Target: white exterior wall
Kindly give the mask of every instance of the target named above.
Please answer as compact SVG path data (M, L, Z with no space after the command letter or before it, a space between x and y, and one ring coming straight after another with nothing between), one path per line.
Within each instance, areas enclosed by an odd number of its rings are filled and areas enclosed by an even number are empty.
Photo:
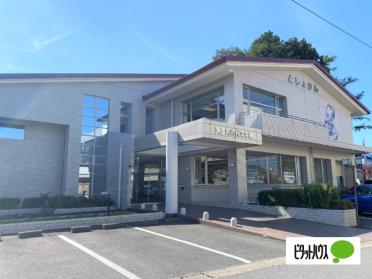
M243 112L243 86L248 85L276 94L286 97L288 114L297 117L323 123L325 106L329 104L335 108L336 113L335 124L339 135L338 142L353 143L350 111L303 71L279 70L234 70L232 74L224 78L195 90L190 91L174 99L174 125L179 125L183 123L183 111L182 102L191 98L223 86L225 96L225 121L229 123L238 123L240 113ZM342 152L327 148L312 148L305 143L299 144L287 143L280 140L270 139L268 137L263 139L263 146L247 148L247 152L252 151L306 157L307 177L309 183L315 181L313 163L313 158L319 158L330 159L332 168L333 184L337 185L335 170L336 161L354 158L350 153ZM191 191L191 202L200 202L227 201L229 189L211 185L197 187L192 184L192 180L180 178L179 182L185 189L185 193L181 193L181 200L188 202ZM156 126L158 130L171 127L171 101L160 104L156 120L160 122ZM292 84L287 81L289 75L316 85L319 90L317 93ZM248 185L248 200L255 201L258 192L266 188L272 188L272 186L262 186ZM311 124L307 126L314 129L313 137L317 138L316 131L326 128ZM296 131L291 131L286 136L289 141ZM281 118L280 123L284 123L285 118ZM245 200L241 196L235 199ZM294 120L289 119L287 124ZM294 136L292 140L298 140Z
M46 135L51 139L58 134L57 148L43 149L41 145L31 148L35 142L31 143L27 140L23 142L4 140L0 139L0 150L4 150L18 146L24 152L18 156L19 164L38 163L39 165L33 167L54 177L49 186L36 180L32 180L31 170L19 179L25 183L20 189L27 187L27 191L22 190L21 197L32 196L39 196L41 191L45 192L58 193L57 189L67 195L73 195L77 193L80 158L80 138L83 101L84 95L92 95L110 99L110 113L109 132L120 132L120 102L132 103L132 129L134 135L143 135L145 131L145 105L141 97L169 83L169 81L124 82L112 81L92 81L87 82L81 81L60 82L55 81L41 82L0 82L0 118L11 120L19 120L32 121L42 126L26 125L26 138L37 132L36 128L40 127L37 137L42 138ZM53 154L59 151L56 160L63 163L60 167L45 164ZM14 193L4 189L13 185L0 185L0 196L10 196ZM14 167L5 161L1 155L1 163L9 168ZM58 133L53 130L58 125L65 128ZM61 177L62 170L62 181L57 182ZM44 152L35 152L40 149ZM31 155L32 159L28 159Z
M325 106L329 104L335 108L336 114L335 122L336 128L339 134L339 142L353 143L352 131L351 114L345 107L316 82L302 71L274 70L247 70L243 71L236 71L234 74L238 88L240 88L240 94L242 94L243 84L254 87L286 97L287 101L287 108L288 114L302 118L318 122L323 123L323 118ZM302 80L316 84L319 89L318 93L305 89L300 86L296 86L288 82L288 78L289 74Z
M25 129L25 140L14 140L0 139L0 197L14 197L23 198L33 196L38 196L42 193L50 193L50 195L62 194L62 188L64 164L65 141L66 127L61 125L32 122L19 122L20 125L24 125ZM4 119L0 119L0 123Z

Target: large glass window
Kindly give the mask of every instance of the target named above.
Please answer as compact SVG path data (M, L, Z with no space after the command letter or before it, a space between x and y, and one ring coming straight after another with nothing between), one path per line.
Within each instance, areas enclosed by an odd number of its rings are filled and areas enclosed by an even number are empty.
M194 180L195 184L201 184L205 185L209 184L214 185L226 185L228 182L228 167L227 158L202 156L200 157L194 157L194 173L195 175Z
M154 132L154 108L150 107L146 107L146 124L145 122L146 128L146 134L148 134Z
M131 133L132 131L132 125L131 121L132 117L132 108L131 104L123 102L121 102L120 121L120 132L123 133Z
M331 160L327 159L321 159L315 158L314 161L315 182L330 184L331 186L333 183L332 179L332 175Z
M24 128L23 126L4 124L5 123L0 123L0 139L20 140L24 140Z
M248 184L278 185L299 185L307 182L306 167L306 159L303 157L285 155L256 153L257 154L248 154L246 159L247 165L247 176Z
M265 154L263 155L248 155L246 159L247 167L247 174L248 184L268 184L268 172L267 155Z
M109 101L108 99L91 96L84 96L84 101L82 121L81 140L81 150L79 176L79 193L85 193L87 196L101 193L101 192L106 190L106 178L107 156L107 137L109 121Z
M282 115L286 115L286 101L285 97L274 94L258 89L252 87L244 86L243 89L243 100L244 104L248 106L249 112L253 112L262 111L273 114Z
M221 121L225 120L224 92L223 88L220 88L198 96L191 99L183 102L183 122L187 122L195 120L202 118L207 118Z

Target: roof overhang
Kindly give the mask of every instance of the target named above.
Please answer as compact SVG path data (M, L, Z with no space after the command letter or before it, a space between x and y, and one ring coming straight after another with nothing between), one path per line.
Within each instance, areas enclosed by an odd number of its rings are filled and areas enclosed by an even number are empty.
M201 119L185 123L171 128L158 131L147 135L141 136L135 138L135 151L137 152L156 149L166 146L166 136L168 131L176 131L178 134L178 141L179 145L192 145L200 147L215 148L236 148L262 145L262 137L261 130L218 121L211 120L206 118Z
M366 115L370 113L369 109L358 100L317 62L310 60L287 59L254 57L227 56L207 65L204 67L192 73L181 78L174 82L143 97L144 100L159 103L186 93L218 80L229 75L233 74L234 70L245 69L297 70L302 70L307 74L352 112L352 116Z
M182 74L148 74L126 73L16 73L12 74L0 74L0 83L40 83L49 82L47 83L56 82L125 82L138 82L161 81L175 81L187 75Z

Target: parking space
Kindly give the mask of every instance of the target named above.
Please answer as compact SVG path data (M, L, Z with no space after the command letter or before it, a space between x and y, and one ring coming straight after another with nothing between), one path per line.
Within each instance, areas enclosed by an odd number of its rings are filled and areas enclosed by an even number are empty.
M0 278L132 278L171 278L239 265L259 260L284 256L285 252L284 242L235 232L198 224L177 223L156 226L132 227L108 231L99 230L83 234L60 233L45 234L42 238L19 240L14 237L5 237L0 244Z

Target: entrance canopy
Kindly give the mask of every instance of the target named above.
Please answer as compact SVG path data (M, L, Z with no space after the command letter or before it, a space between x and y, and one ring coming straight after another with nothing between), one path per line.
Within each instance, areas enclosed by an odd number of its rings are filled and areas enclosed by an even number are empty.
M171 128L158 131L154 133L138 137L135 140L135 150L137 154L165 154L166 138L167 132L172 131L177 132L178 136L179 153L190 152L201 150L205 150L205 148L211 148L224 149L246 147L262 145L262 139L261 130L233 124L203 118L201 119L182 124Z

